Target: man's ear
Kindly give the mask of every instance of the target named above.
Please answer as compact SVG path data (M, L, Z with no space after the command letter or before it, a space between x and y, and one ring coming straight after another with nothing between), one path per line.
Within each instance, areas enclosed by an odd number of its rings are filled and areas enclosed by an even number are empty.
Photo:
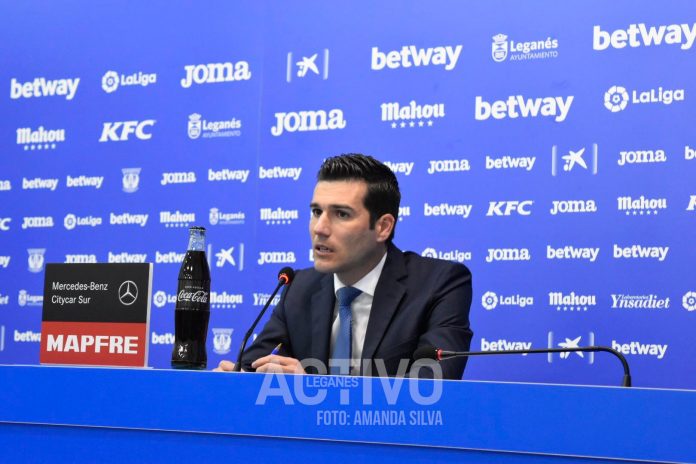
M386 242L394 229L395 223L395 219L393 215L389 214L384 214L376 221L375 225L375 229L377 233L377 238L378 242Z

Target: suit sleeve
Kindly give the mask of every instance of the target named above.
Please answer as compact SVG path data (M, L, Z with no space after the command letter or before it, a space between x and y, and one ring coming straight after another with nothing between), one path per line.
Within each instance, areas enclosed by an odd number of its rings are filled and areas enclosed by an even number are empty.
M442 272L435 276L436 288L432 295L428 320L426 329L419 339L418 346L429 346L454 351L469 351L473 333L470 328L469 315L472 298L472 277L468 269L462 265L452 265L444 268ZM466 365L466 358L454 358L440 362L444 379L461 379ZM430 369L424 368L418 373L418 377L432 377L433 373Z

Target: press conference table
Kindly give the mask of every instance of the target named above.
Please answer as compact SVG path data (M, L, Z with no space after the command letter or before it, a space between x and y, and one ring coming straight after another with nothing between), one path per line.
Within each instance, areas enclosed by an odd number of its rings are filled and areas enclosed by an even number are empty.
M598 462L596 458L611 460L647 460L667 462L696 462L696 391L482 382L244 374L142 369L110 369L33 366L0 366L0 462L217 462L227 460L254 462L374 462L549 462Z

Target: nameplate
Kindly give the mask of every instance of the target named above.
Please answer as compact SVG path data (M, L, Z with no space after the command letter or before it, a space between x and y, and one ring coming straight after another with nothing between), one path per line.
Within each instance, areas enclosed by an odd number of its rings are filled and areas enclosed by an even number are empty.
M40 360L40 364L56 364L143 367L147 366L148 352L152 272L152 263L124 264L108 264L46 264L45 275Z

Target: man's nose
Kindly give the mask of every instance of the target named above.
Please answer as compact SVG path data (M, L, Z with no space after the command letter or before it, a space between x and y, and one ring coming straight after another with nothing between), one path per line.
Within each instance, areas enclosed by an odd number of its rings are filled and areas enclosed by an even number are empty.
M326 236L330 235L330 224L326 213L322 213L319 217L315 217L312 229L312 232L316 235Z

